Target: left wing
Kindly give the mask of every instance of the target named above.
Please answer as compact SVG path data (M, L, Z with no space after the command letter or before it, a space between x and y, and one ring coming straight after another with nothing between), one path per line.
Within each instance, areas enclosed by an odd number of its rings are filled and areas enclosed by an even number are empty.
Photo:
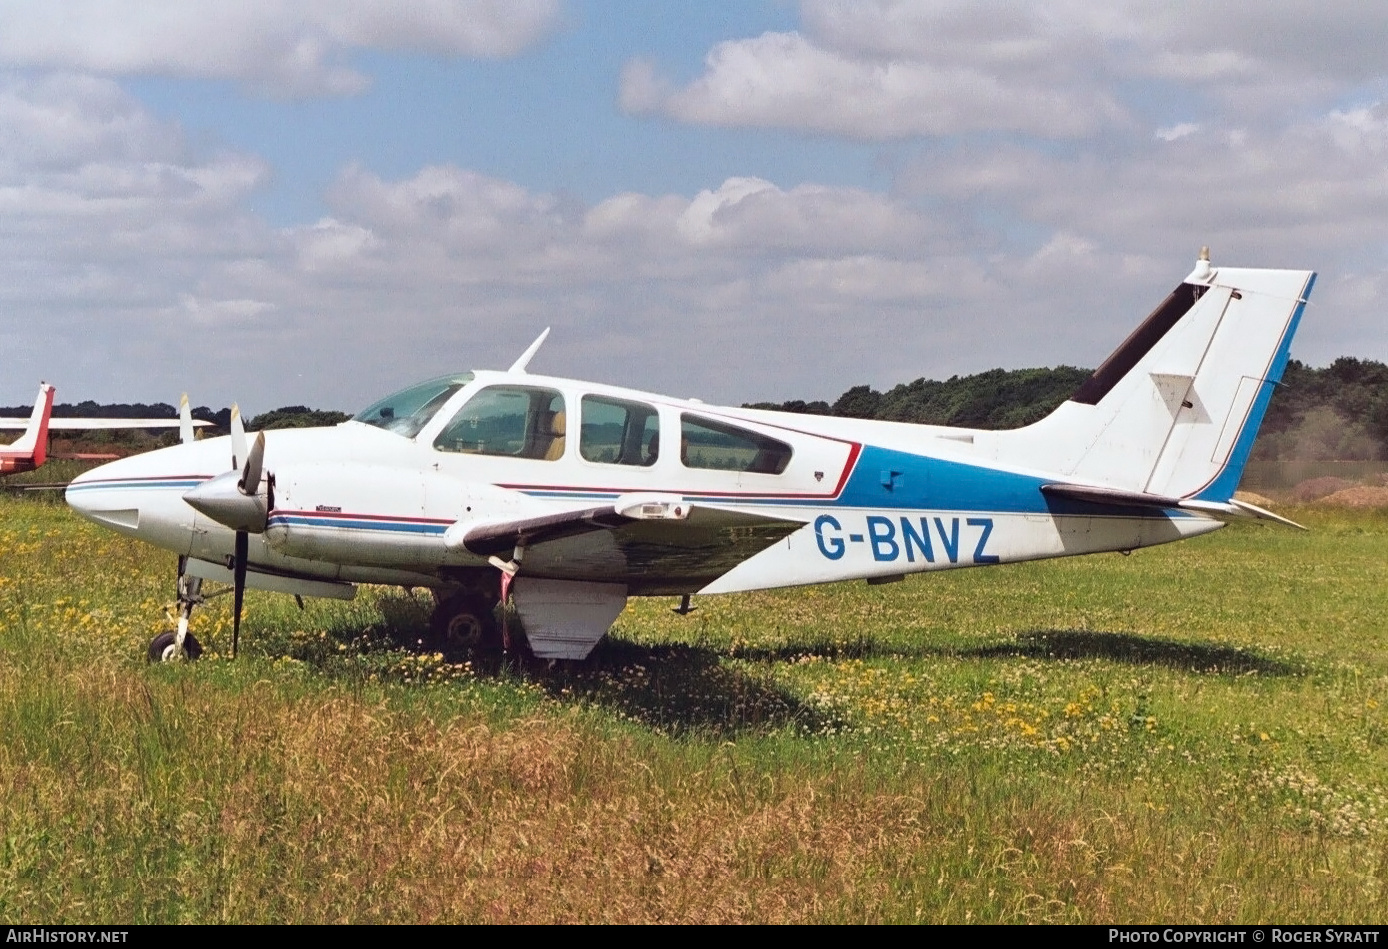
M478 523L458 522L445 533L445 545L483 556L505 556L520 548L519 565L523 575L554 579L626 583L632 594L677 594L695 591L803 526L801 521L693 504L670 495L625 495L612 504L528 518Z

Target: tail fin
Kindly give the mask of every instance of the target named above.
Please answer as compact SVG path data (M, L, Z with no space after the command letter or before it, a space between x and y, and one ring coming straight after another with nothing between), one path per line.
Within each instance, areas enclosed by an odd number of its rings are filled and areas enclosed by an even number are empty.
M6 447L6 453L12 456L32 455L31 462L34 467L40 467L47 459L47 438L49 423L55 391L55 387L46 383L40 383L39 390L31 417L24 433L15 441Z
M1039 453L1046 468L1075 481L1133 492L1223 504L1233 496L1275 385L1286 367L1290 346L1316 274L1306 271L1211 268L1205 251L1195 269L1070 398L1048 418L1020 431L1034 461Z
M195 440L195 431L191 415L190 405L187 393L183 393L180 398L179 409L179 420L180 442L186 444Z

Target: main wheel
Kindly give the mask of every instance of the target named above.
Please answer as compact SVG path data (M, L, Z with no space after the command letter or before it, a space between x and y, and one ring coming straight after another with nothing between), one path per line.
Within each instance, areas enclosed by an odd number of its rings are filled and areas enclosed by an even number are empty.
M431 621L431 639L428 645L446 656L452 657L482 650L492 650L500 647L500 637L493 604L486 598L478 595L459 594L441 599L434 612Z
M176 660L176 631L166 631L156 636L149 644L147 655L149 662L167 662ZM191 633L187 633L184 638L183 647L187 659L192 660L198 659L203 651L199 642Z

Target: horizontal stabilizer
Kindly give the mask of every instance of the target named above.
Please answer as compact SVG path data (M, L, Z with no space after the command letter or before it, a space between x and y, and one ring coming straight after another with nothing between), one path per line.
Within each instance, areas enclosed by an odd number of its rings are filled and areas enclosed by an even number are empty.
M1289 519L1247 502L1232 498L1228 504L1246 515L1261 519L1271 520L1307 532L1308 528Z
M1057 497L1092 503L1121 506L1135 506L1167 509L1182 507L1182 499L1114 488L1057 483L1044 485L1039 489L1049 497Z
M1233 499L1224 503L1171 497L1141 492L1094 486L1056 483L1041 486L1041 491L1048 496L1105 505L1167 509L1177 508L1215 515L1253 517L1272 521L1301 530L1308 530L1304 526L1253 504Z

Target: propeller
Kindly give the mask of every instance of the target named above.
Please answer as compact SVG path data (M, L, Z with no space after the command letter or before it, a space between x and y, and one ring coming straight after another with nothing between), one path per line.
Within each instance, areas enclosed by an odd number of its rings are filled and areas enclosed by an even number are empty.
M232 560L234 607L232 657L237 655L248 559L250 533L263 533L266 528L269 510L273 508L273 476L264 472L265 434L257 433L255 440L247 449L247 439L238 406L233 405L231 412L230 433L232 448L232 468L188 491L183 497L193 508L236 532ZM262 481L266 491L261 493Z
M232 470L238 470L240 462L247 459L247 450L246 435L242 418L239 409L239 405L234 403L231 408L230 415L229 431L232 447Z
M192 422L190 405L187 393L183 393L180 398L179 408L180 434L180 442L186 444L195 440L195 432Z
M235 535L233 572L233 591L234 604L232 658L236 658L239 638L239 628L242 616L248 555L248 532L238 531Z

